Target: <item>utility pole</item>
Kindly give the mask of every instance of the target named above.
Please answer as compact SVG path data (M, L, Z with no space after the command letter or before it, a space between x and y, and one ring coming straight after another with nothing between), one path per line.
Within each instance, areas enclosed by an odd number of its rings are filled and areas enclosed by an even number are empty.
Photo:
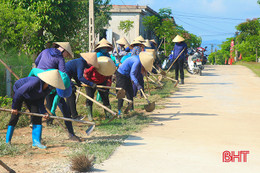
M94 37L95 39L94 26L94 0L89 0L89 52L92 52L94 48L95 41Z
M211 53L213 53L213 44L211 44Z

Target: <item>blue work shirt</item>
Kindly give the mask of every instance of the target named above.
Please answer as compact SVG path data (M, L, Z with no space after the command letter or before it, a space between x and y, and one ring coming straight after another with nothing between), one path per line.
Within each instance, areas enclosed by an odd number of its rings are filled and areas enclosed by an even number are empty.
M174 50L173 59L176 59L181 52L182 52L182 53L178 59L181 59L179 60L184 59L185 59L185 55L187 54L187 44L185 42L181 42L179 43L175 43ZM181 51L185 48L184 52Z
M84 73L84 69L86 68L90 68L90 67L85 60L81 57L79 58L68 61L65 65L65 69L70 79L72 79L73 78L76 82L77 84L84 83L84 84L92 86L93 84L93 82L91 82L85 79L83 75Z
M45 70L50 69L57 69L61 71L66 73L65 68L65 61L61 53L58 49L54 48L48 48L50 49L46 49L41 52L35 61L36 66L37 68Z
M140 86L139 81L138 83L138 78L141 74L141 67L142 67L139 57L139 55L135 55L133 56L132 56L126 59L119 67L117 71L121 74L131 78L131 79L134 83L136 86Z
M33 100L36 104L37 102L40 112L41 113L45 113L47 112L44 106L44 100L47 95L51 92L51 87L47 87L47 89L43 90L43 86L44 82L37 77L31 76L32 77L28 77L22 78L16 81L13 87L14 94L13 99L12 105L12 109L17 109L21 108L22 102L26 100Z

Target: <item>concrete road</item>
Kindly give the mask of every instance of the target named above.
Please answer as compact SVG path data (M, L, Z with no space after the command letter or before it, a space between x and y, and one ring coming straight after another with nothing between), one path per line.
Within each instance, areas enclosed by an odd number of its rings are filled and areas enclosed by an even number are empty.
M128 173L215 173L260 173L260 78L244 66L206 66L202 76L192 75L185 79L185 85L181 85L179 91L172 95L168 101L164 110L155 110L151 116L155 118L155 122L141 132L131 135L125 142L125 144L118 148L111 158L99 165L95 165L95 172ZM239 151L246 151L241 158L241 162L238 162L238 158L233 159L236 162L223 162L223 158L222 153L226 151L234 151L237 156ZM227 161L231 158L226 156ZM245 154L248 150L250 154Z

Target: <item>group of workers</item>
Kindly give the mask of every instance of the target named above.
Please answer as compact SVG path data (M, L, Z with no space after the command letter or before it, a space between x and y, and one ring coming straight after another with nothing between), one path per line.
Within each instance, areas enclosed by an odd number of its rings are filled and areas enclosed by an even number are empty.
M116 86L124 89L128 100L132 101L131 109L134 110L133 99L137 91L144 88L143 75L147 72L151 71L155 58L154 48L157 46L155 40L144 40L142 36L138 36L130 45L124 37L117 41L118 47L114 49L111 43L104 38L96 44L94 52L80 53L80 57L69 61L65 63L65 58L75 58L69 42L54 42L52 48L47 48L40 53L35 61L36 68L32 69L28 77L23 78L16 81L13 87L14 94L12 104L11 117L8 126L6 136L6 143L10 144L13 135L14 129L19 119L19 111L21 111L23 102L26 104L28 110L32 113L36 113L45 114L47 125L51 125L53 120L49 118L49 114L56 116L55 111L58 105L64 117L76 119L83 119L78 114L76 107L76 97L75 93L78 87L85 86L87 95L93 98L98 85L107 86L111 86L112 82L112 75L115 74L116 80ZM44 149L47 147L41 144L42 124L42 117L31 116L32 130L32 146L38 148ZM71 121L64 121L69 134L69 139L75 141L81 142L81 138L75 135ZM98 91L103 102L104 106L111 108L108 89L103 89ZM87 98L86 105L88 118L91 122L93 119L92 108L93 102ZM123 105L123 99L118 99L118 115L121 115L121 109ZM105 111L106 117L109 117L109 113ZM111 55L108 53L112 51L115 52ZM147 50L152 48L152 52ZM44 103L46 100L46 106Z

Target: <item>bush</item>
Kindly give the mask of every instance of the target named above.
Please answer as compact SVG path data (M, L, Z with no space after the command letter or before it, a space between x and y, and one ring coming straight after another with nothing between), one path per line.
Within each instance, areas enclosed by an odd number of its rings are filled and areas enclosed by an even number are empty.
M256 60L256 55L251 55L247 57L243 57L242 61L249 62L255 62Z

